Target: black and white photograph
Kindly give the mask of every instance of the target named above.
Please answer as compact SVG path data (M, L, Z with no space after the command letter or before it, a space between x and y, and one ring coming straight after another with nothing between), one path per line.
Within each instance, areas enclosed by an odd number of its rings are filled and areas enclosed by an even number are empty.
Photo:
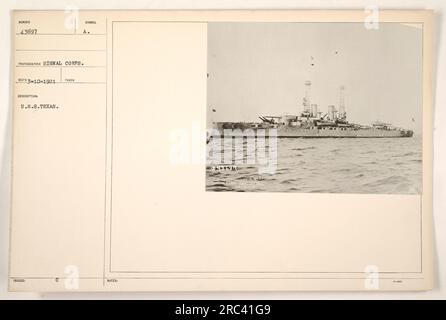
M4 95L0 106L3 122L0 206L0 235L0 299L171 299L174 303L161 305L163 318L271 317L300 310L270 303L268 299L436 299L446 297L446 277L440 271L446 270L445 190L444 145L446 111L445 71L446 29L442 19L446 6L417 0L413 3L396 2L306 3L207 3L130 7L123 2L115 6L96 0L91 9L74 0L67 6L32 5L19 0L14 4L3 1L5 45L0 48Z
M423 103L422 68L422 25L406 23L382 23L372 26L361 23L214 22L208 24L207 99L207 128L206 191L247 192L293 192L391 194L422 194L422 107Z

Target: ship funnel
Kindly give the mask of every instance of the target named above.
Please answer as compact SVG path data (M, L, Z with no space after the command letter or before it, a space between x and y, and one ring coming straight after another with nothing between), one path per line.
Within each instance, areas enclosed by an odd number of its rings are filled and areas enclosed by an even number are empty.
M335 120L336 118L336 112L337 112L334 105L329 105L328 108L328 115L330 120Z
M340 94L339 109L339 118L344 120L346 119L345 102L344 94L345 88L342 84L339 89Z
M303 112L306 113L310 113L311 111L311 100L310 96L311 88L311 81L306 80L304 84L305 86L305 96L303 102Z
M312 117L317 117L318 113L318 105L316 104L311 104L311 111Z

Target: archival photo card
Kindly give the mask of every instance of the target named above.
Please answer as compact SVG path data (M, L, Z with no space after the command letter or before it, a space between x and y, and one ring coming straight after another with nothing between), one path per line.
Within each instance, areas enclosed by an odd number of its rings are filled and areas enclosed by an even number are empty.
M208 24L207 105L207 136L206 191L258 192L292 192L393 194L422 194L422 118L423 95L422 78L423 33L422 24L387 22L374 26L359 22L214 22Z
M238 292L295 291L402 291L429 290L435 287L433 228L433 39L434 17L432 10L373 10L90 10L18 10L11 14L11 108L12 113L9 290L17 292L169 292L192 291Z

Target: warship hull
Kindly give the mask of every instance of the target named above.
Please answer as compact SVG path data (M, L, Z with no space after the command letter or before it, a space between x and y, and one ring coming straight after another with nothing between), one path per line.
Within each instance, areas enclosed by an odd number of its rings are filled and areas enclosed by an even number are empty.
M414 132L410 130L396 129L364 128L325 127L319 128L306 128L294 127L285 125L272 128L264 128L238 124L224 122L226 123L218 123L217 128L218 131L221 136L230 135L234 136L243 135L262 135L269 136L269 130L274 129L278 138L399 138L412 137Z
M328 128L314 129L306 129L287 127L277 128L277 136L284 138L392 138L413 137L413 131L403 130L386 130L370 128L371 129L356 129L332 128L332 131Z

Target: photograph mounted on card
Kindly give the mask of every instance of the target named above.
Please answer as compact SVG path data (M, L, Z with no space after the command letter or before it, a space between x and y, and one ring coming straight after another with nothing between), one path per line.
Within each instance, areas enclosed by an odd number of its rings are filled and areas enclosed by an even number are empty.
M434 284L432 267L432 12L423 10L380 10L372 7L362 10L93 11L15 11L13 15L13 163L10 288L14 291L132 291L429 290Z

